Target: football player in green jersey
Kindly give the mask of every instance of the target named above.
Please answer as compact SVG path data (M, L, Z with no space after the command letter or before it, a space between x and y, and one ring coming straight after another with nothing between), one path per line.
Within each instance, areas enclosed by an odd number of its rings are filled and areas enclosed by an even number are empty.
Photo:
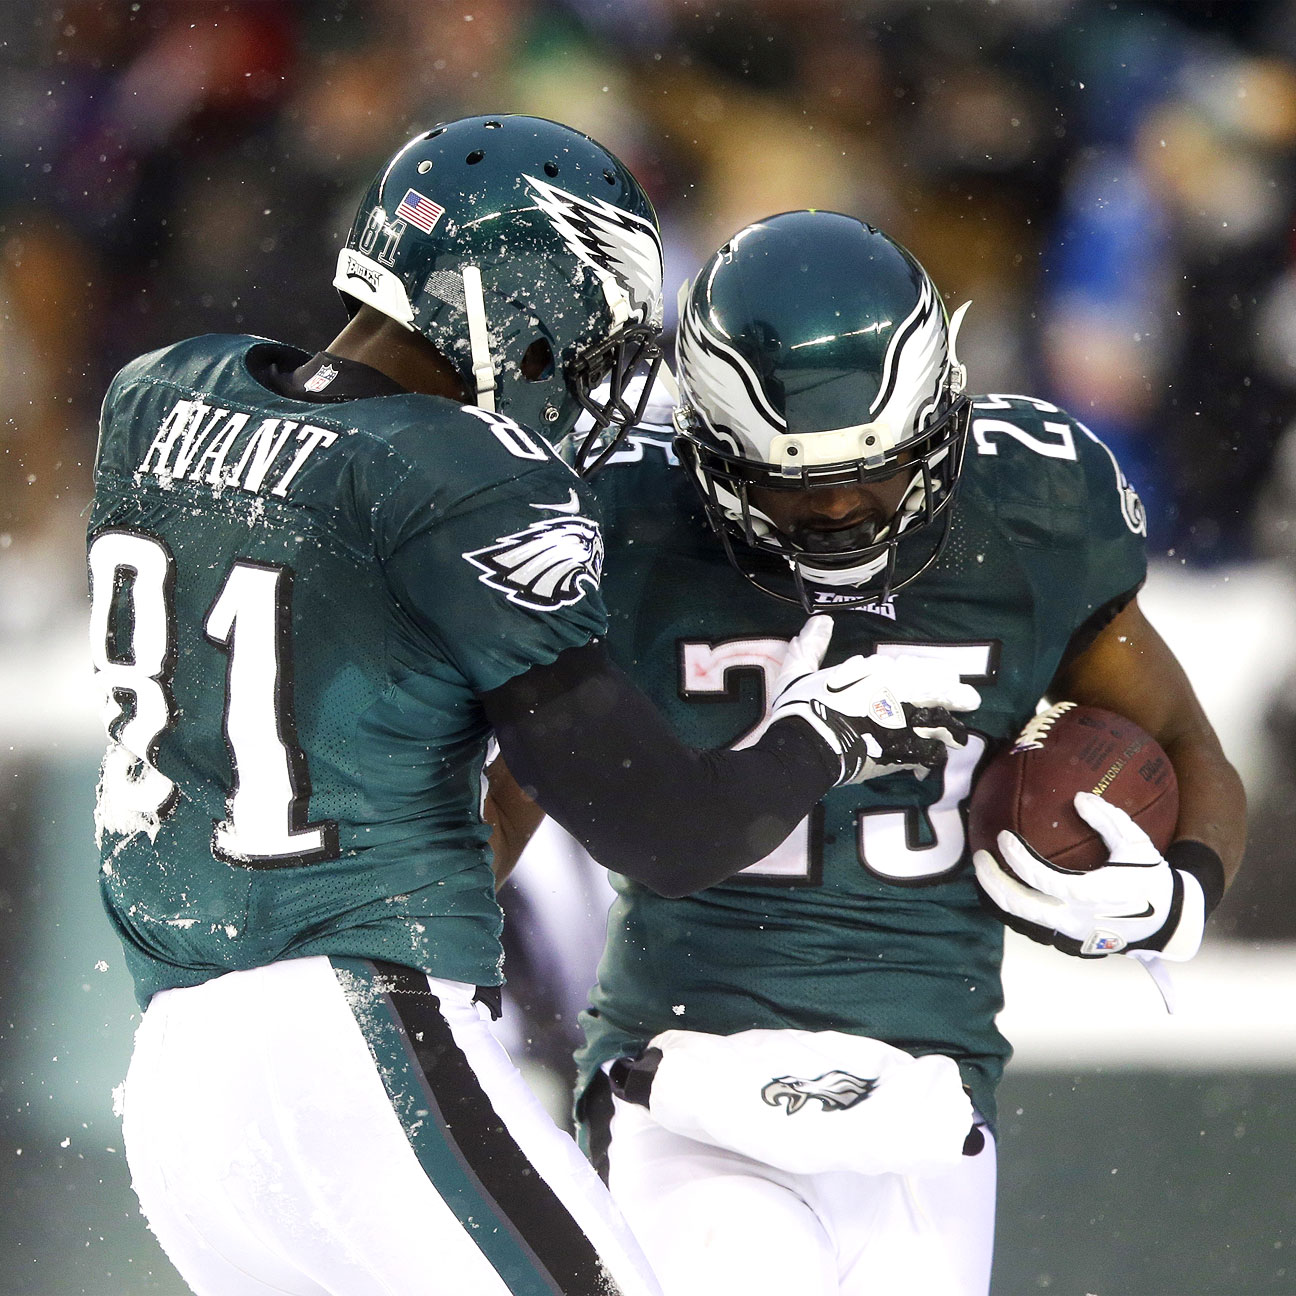
M583 468L611 449L616 427L636 418L625 380L656 360L661 288L661 239L649 200L620 160L584 135L547 121L510 116L458 120L420 135L393 156L365 194L336 270L352 319L324 353L245 336L196 337L138 359L116 376L104 402L89 538L92 651L108 738L96 806L103 897L145 1007L122 1100L132 1178L150 1224L187 1282L202 1296L260 1293L651 1293L654 1283L597 1178L524 1087L482 1018L501 982L500 923L478 798L489 731L545 808L612 866L658 893L677 895L718 880L774 848L832 785L933 761L960 732L948 709L970 709L977 695L953 673L881 670L863 658L816 674L824 628L814 620L791 656L776 724L747 752L688 749L603 652L602 536L580 477L555 454L585 410L595 426L573 455ZM659 796L679 807L670 819L655 813Z
M785 648L809 609L835 613L834 653L919 656L946 663L980 692L969 741L926 778L910 771L829 792L797 831L765 859L689 897L669 900L622 876L585 1028L579 1113L589 1150L670 1296L735 1291L747 1296L984 1295L989 1285L995 1190L994 1091L1010 1048L996 1028L1004 922L1077 955L1127 951L1187 959L1242 852L1243 791L1176 660L1140 612L1136 596L1145 574L1143 507L1108 449L1080 423L1044 399L968 393L954 346L957 327L919 263L885 234L842 214L798 211L759 222L734 235L703 267L681 307L677 430L641 428L614 454L596 486L605 513L611 653L693 744L748 743L760 731ZM1069 876L1038 860L1026 886L989 855L968 858L964 807L981 757L1014 738L1045 697L1095 704L1134 718L1167 748L1183 792L1177 838L1163 858L1121 811L1088 807L1112 854L1076 897Z

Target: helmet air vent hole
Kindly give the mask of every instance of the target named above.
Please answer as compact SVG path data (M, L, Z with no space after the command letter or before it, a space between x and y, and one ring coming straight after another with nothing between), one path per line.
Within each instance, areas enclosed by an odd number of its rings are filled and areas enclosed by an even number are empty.
M437 137L444 132L445 128L444 126L439 126L428 132L427 138L430 139Z
M501 129L503 124L498 121L492 120L484 123L486 129Z
M425 174L431 170L433 165L431 161L423 160L418 165L417 169L419 174Z
M546 175L552 178L559 174L559 168L557 164L551 160L545 163L543 169Z
M484 159L484 152L481 150L475 150L466 157L466 164L471 165L475 165Z
M554 359L552 349L547 338L540 337L535 339L527 348L522 357L520 367L523 378L529 382L536 382L551 377L554 372Z
M616 178L615 173L608 169L603 170L603 176L606 182L610 185L616 185Z

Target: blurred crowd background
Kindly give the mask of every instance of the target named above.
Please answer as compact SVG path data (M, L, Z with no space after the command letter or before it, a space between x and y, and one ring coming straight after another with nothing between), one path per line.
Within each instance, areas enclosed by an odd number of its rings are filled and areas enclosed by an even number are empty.
M70 914L94 895L89 832L94 732L41 719L68 709L34 667L80 637L85 613L83 530L99 402L111 375L132 356L196 332L249 331L316 349L345 318L331 284L334 257L366 182L401 140L442 120L476 112L526 112L567 121L619 152L648 188L667 234L668 328L675 288L726 235L759 216L804 205L850 211L884 228L915 252L953 304L975 302L959 342L976 390L1037 393L1067 407L1110 444L1149 505L1151 553L1166 588L1185 590L1190 618L1175 648L1203 645L1193 670L1241 689L1246 723L1230 732L1252 796L1252 846L1245 879L1222 909L1216 934L1241 943L1296 939L1296 885L1289 863L1296 820L1296 685L1290 681L1296 598L1296 0L180 0L34 0L0 7L0 679L25 723L0 725L0 938L4 1120L23 1129L38 1106L72 1092L112 1141L103 1095L32 1080L32 1039L58 1038L58 975L90 995L86 1031L116 1041L126 1029L81 978L42 958L33 931L70 896ZM0 1292L168 1291L166 1269L81 1287L39 1275L28 1239L0 1269ZM1279 1256L1248 1286L1185 1286L1163 1295L1296 1293ZM51 1210L68 1204L102 1169L75 1174L54 1150ZM115 956L108 929L63 916L60 938Z
M652 193L672 248L668 277L677 283L726 235L752 218L809 204L863 215L912 247L952 302L973 298L966 345L978 388L1045 391L1109 440L1149 503L1157 549L1204 565L1287 547L1282 501L1266 500L1280 452L1296 393L1296 320L1292 164L1296 132L1296 7L1284 0L1120 4L1102 0L619 0L46 0L0 13L0 397L6 442L0 477L8 556L37 572L86 496L97 402L109 377L125 359L183 334L244 329L310 345L328 338L340 318L329 269L359 192L395 142L446 117L506 109L559 118L592 134L624 156ZM10 589L1 615L10 626L53 612L44 580L36 599Z

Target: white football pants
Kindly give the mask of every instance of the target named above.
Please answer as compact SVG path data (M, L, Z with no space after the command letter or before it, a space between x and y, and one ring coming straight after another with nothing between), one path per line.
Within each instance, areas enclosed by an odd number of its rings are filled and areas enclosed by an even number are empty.
M950 1172L920 1176L868 1175L840 1172L803 1175L785 1173L742 1156L677 1135L657 1125L645 1108L614 1099L607 1150L608 1180L612 1195L645 1251L666 1296L711 1296L725 1292L754 1296L986 1296L990 1284L996 1183L994 1139L986 1129L984 1149Z
M365 960L313 957L222 976L199 986L155 995L139 1027L124 1094L124 1136L134 1186L150 1225L176 1268L198 1296L634 1296L656 1296L659 1288L604 1188L571 1139L557 1129L492 1035L472 987Z

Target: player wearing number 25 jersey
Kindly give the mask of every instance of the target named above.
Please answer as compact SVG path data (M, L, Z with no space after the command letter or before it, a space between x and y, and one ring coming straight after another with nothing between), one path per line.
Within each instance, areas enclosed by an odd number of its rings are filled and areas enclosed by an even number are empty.
M835 781L862 776L873 674L797 677L784 714L748 752L686 749L603 651L602 536L583 482L534 428L563 444L584 409L595 428L573 457L586 468L640 412L625 395L631 375L658 362L661 238L645 194L617 158L576 131L537 119L504 117L453 122L412 140L382 169L362 203L336 273L352 322L316 356L254 337L199 337L140 358L116 376L104 404L89 539L92 650L108 739L96 801L102 892L145 1008L124 1093L124 1134L135 1187L162 1246L199 1296L259 1293L651 1294L654 1283L595 1175L522 1084L479 1013L501 984L500 920L478 799L489 732L549 812L618 869L669 895L713 883L772 849ZM887 729L892 753L928 742L900 722ZM666 823L651 809L660 795L690 811Z
M1045 695L1072 697L1131 714L1161 736L1192 795L1179 834L1207 867L1237 862L1238 785L1177 666L1136 610L1145 570L1143 508L1109 450L1080 423L1043 399L966 393L943 308L922 267L883 234L843 215L808 211L775 217L742 230L703 267L681 311L679 429L633 433L596 484L605 515L611 652L691 744L746 743L759 731L774 680L805 607L835 612L832 654L918 655L945 663L980 693L966 746L951 748L943 769L908 771L829 792L798 830L766 859L695 895L667 901L622 876L584 1029L579 1110L588 1147L670 1296L728 1290L756 1296L898 1293L985 1295L989 1281L994 1205L995 1088L1010 1050L994 1021L1001 1006L1002 916L983 903L965 839L965 803L982 757L1017 734ZM952 1058L982 1124L950 1164L922 1173L916 1148L946 1109L917 1098L903 1121L883 1115L916 1058Z

